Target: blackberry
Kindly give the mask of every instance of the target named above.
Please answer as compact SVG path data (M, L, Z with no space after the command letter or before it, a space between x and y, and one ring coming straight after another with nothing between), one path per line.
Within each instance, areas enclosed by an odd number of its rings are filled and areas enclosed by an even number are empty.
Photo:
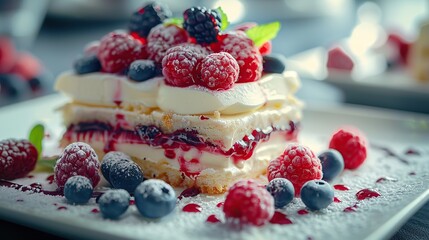
M221 21L219 13L215 10L209 9L204 8L206 7L194 7L187 9L184 13L184 21L183 26L190 36L194 37L198 43L208 43L217 42L217 36L220 30L221 26Z
M143 37L147 37L151 29L157 25L161 23L166 19L171 17L172 14L168 7L160 3L156 2L152 2L139 9L138 11L134 12L130 20L128 28L129 28L130 32L136 32L139 36Z

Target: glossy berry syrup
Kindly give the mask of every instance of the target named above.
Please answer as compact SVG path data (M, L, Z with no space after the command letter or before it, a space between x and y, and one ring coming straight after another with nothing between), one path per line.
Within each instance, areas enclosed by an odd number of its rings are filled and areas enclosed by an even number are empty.
M279 133L285 135L285 141L295 141L298 133L298 127L294 122L290 122L288 128L271 128L262 130L258 129L253 130L251 134L244 137L235 143L232 148L225 150L214 144L205 140L194 130L180 130L170 133L163 133L157 126L139 126L134 130L127 130L122 127L126 127L125 120L122 116L116 116L118 124L115 126L99 122L85 122L70 126L63 137L69 141L84 141L90 139L106 142L104 152L115 151L117 143L136 144L145 144L155 148L163 149L165 157L169 159L177 159L179 163L181 171L189 177L196 177L201 170L199 167L199 157L205 152L223 155L229 157L236 163L249 159L258 143L269 140L270 136L273 132ZM178 149L184 152L190 151L192 149L196 149L197 154L192 159L187 160L182 156L177 156Z
M335 190L343 191L347 191L351 189L347 186L342 184L337 184L333 186Z
M200 189L193 187L192 188L188 188L182 191L178 197L179 201L180 200L183 198L193 197L199 195L201 193Z
M377 191L369 189L362 189L356 193L356 198L359 200L363 200L367 199L382 196Z
M209 216L208 217L206 220L206 222L215 223L217 223L221 221L216 217L217 216L213 214Z
M193 203L192 203L185 205L182 209L183 212L190 212L194 213L201 212L202 208L200 205Z
M270 219L270 223L275 224L284 225L288 224L292 224L292 221L284 214L280 212L276 211L273 216L271 220Z

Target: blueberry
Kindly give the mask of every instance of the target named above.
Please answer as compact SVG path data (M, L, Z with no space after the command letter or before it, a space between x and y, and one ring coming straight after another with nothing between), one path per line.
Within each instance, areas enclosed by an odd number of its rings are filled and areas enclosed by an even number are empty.
M129 155L126 154L122 152L114 151L110 151L112 152L109 152L103 157L101 165L101 170L102 174L107 181L111 184L110 181L110 170L113 164L114 164L119 161L132 161Z
M266 55L268 56L263 56L263 71L267 73L283 73L285 69L285 65L284 62L280 56L272 55Z
M91 181L87 178L83 176L73 176L68 179L65 184L64 189L64 195L66 199L70 202L74 204L83 204L88 202L92 195L93 191L93 189Z
M0 74L0 96L4 95L10 97L15 97L19 95L21 90L22 91L25 87L26 86L21 86L23 82L24 82L22 78L17 75L13 74Z
M128 75L129 79L130 79L137 82L141 82L149 79L154 77L156 74L156 70L155 63L151 60L137 60L133 62L132 62L128 70Z
M311 210L320 210L325 208L330 205L333 201L334 197L334 190L330 184L322 180L312 180L307 182L302 186L301 191L301 199L306 206Z
M92 56L85 56L75 61L74 65L74 69L77 74L83 74L100 71L101 69L101 64L99 60L95 55L90 55Z
M124 189L130 193L134 192L135 188L144 180L143 174L140 167L135 163L131 161L118 161L112 165L109 174L110 182L113 187L119 189Z
M342 156L341 153L334 149L329 149L319 154L318 158L320 159L322 165L323 179L323 180L327 181L331 181L341 173L344 169L344 161Z
M282 178L274 178L276 179L272 179L266 187L268 191L273 197L275 201L275 207L278 208L282 208L288 204L293 200L295 193L293 185L288 179Z
M176 203L176 195L172 187L163 181L156 179L150 179L140 184L136 189L134 195L135 199L135 203L139 211L144 217L151 218L159 218L163 217L167 215L174 210Z
M122 189L112 189L114 190L109 190L103 194L100 197L98 202L100 210L104 218L114 219L118 219L128 208L129 207L130 195L128 192Z

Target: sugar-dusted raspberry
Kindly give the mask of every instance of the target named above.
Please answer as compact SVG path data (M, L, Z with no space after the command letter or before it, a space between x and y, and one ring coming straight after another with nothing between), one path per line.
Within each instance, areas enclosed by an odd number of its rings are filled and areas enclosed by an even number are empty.
M270 181L275 178L285 178L292 182L294 186L295 190L295 196L299 196L301 188L307 181L314 180L320 180L322 177L321 162L314 153L308 147L301 145L297 143L292 143L287 146L283 154L277 158L270 161L267 171L268 180Z
M243 180L234 184L228 191L223 207L223 211L227 220L233 222L237 222L241 224L249 224L259 226L263 225L271 219L274 213L274 200L270 193L261 185L252 180Z
M233 29L236 31L244 31L244 32L251 28L252 28L258 25L256 22L245 22L243 23L242 23L238 25Z
M158 66L161 65L163 59L166 55L167 50L171 48L171 45L168 44L161 41L156 41L152 42L148 42L147 48L146 48L148 56L148 58L154 61Z
M331 139L329 144L329 148L335 149L340 152L343 157L344 163L346 169L355 169L359 167L365 160L367 156L367 141L365 135L358 129L352 126L348 126L340 129L334 133Z
M164 24L159 24L151 30L147 38L147 41L150 42L162 41L162 42L170 45L173 46L178 44L187 42L188 36L185 30L175 25L169 25L165 26Z
M252 82L257 80L261 78L263 65L262 62L262 57L257 47L254 46L253 41L246 36L244 32L238 31L226 34L221 37L220 51L228 52L236 59L240 67L240 73L237 82L241 83L246 82Z
M172 52L181 51L191 51L196 53L201 60L203 59L212 52L209 48L198 44L188 43L181 43L176 46L169 49L168 49L166 53L168 54Z
M140 41L136 40L126 33L122 32L113 32L108 34L101 39L99 48L97 56L100 61L104 71L111 73L123 73L134 60L147 58L146 53L143 46Z
M8 139L6 140L0 141L0 179L12 180L18 178L26 176L30 172L34 169L38 158L38 153L35 147L27 140Z
M197 64L203 59L204 55L198 53L190 49L186 49L179 46L175 49L169 50L169 52L163 59L162 64L163 74L165 78L165 82L171 86L186 87L195 84L196 75L195 75Z
M229 53L223 52L218 53L214 53L209 55L202 61L201 66L201 79L198 79L197 83L203 86L213 90L225 90L231 88L238 78L239 72L239 67L237 62Z
M78 175L86 177L91 181L93 188L97 185L100 179L99 173L98 173L100 166L97 155L93 149L88 144L81 142L74 142L76 143L69 144L63 151L56 163L54 170L54 179L57 184L58 188L63 188L66 182L70 177Z

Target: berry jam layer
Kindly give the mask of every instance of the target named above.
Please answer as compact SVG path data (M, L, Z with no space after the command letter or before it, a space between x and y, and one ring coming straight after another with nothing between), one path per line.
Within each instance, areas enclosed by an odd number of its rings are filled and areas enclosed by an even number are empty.
M286 144L291 141L296 141L298 130L298 125L291 121L287 127L279 128L254 129L250 134L245 136L240 140L234 143L230 149L226 150L219 147L215 144L204 140L197 131L177 130L171 133L164 133L158 128L154 126L137 126L134 131L112 126L108 124L99 122L86 122L70 125L63 137L66 142L80 141L87 142L100 152L118 151L122 151L136 158L173 166L189 177L196 177L203 171L209 169L235 171L253 167L253 161L268 161L280 155Z

